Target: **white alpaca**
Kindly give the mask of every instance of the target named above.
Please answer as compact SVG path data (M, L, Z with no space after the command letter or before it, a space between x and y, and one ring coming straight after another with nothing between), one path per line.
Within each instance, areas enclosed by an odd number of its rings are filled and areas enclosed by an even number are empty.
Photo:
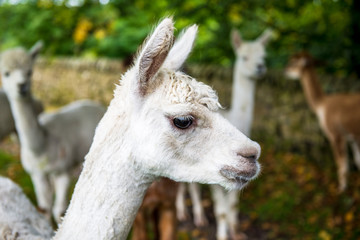
M38 204L46 213L49 219L52 211L56 221L59 222L61 216L67 208L67 193L71 178L71 171L75 169L83 160L90 147L96 126L105 112L105 108L99 104L86 100L76 102L64 107L55 113L44 113L37 116L37 114L32 106L31 81L31 76L34 62L37 55L41 48L42 44L38 42L28 53L22 48L10 49L1 54L0 67L2 76L3 88L9 100L20 142L21 148L21 161L24 168L30 175L34 186ZM55 192L55 200L53 204L53 195Z
M265 56L265 46L271 37L271 31L267 30L260 36L256 40L248 42L243 41L238 31L233 30L232 35L232 43L236 56L236 61L233 74L232 96L231 107L229 111L222 114L239 130L249 137L253 118L255 90L256 78L260 77L266 72L266 68L264 60ZM218 185L212 185L211 188L214 204L215 215L217 224L217 239L227 239L229 232L232 239L241 239L243 236L238 229L239 224L238 219L239 190L228 191Z
M4 139L6 137L12 133L16 131L15 125L10 106L8 99L5 93L1 88L0 90L0 113L1 111L0 118L0 140ZM37 114L41 113L43 111L43 107L41 102L37 99L33 99L33 106Z
M160 176L168 177L176 181L195 182L219 184L228 189L241 189L259 173L260 167L257 161L260 153L260 146L248 138L234 127L217 112L219 104L216 93L208 86L199 82L178 70L188 56L195 37L197 27L192 25L173 47L173 21L168 18L161 22L144 46L132 68L125 73L103 118L97 127L93 143L86 157L83 169L74 191L70 205L54 239L126 239L144 195L151 183Z

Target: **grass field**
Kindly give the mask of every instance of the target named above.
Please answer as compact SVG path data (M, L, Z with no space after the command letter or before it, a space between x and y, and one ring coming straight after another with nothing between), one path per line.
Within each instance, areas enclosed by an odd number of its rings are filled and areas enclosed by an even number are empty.
M259 178L250 184L241 194L241 199L239 207L241 212L241 229L252 239L320 239L324 240L337 239L360 239L360 173L350 160L350 166L349 187L345 193L338 195L337 187L336 167L328 144L318 127L313 115L307 110L302 94L297 85L288 88L289 93L285 95L270 94L271 85L266 85L259 83L258 94L268 97L257 101L257 107L253 132L253 138L262 145L262 155L260 159L263 171ZM112 89L123 71L122 65L117 65L112 69L101 69L97 66L87 67L72 67L59 64L55 61L40 61L35 70L33 89L36 96L43 100L47 110L52 110L75 99L86 98L93 98L107 105L112 97ZM0 174L9 177L21 185L27 195L34 201L34 194L30 179L20 165L18 143L9 138L0 143ZM196 230L190 222L179 224L179 230L178 239L213 239L215 225L208 186L203 186L204 203L211 226ZM231 78L222 83L207 79L210 84L218 88L221 101L229 102L225 97L229 95ZM288 116L292 110L295 113ZM290 100L288 95L292 96Z

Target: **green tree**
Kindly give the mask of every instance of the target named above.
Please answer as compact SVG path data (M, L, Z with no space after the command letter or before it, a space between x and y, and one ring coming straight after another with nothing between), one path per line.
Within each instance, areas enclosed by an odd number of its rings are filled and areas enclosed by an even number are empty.
M269 47L268 63L271 68L282 68L290 54L300 50L307 50L316 57L326 61L326 70L339 76L345 76L354 72L359 75L360 48L359 43L360 34L359 19L359 2L354 0L265 0L156 0L152 1L140 0L110 0L109 4L102 5L99 0L79 0L79 6L69 7L69 0L24 0L19 4L11 5L5 0L0 0L0 48L5 49L12 46L19 45L30 46L39 39L44 39L46 46L46 52L50 55L75 55L96 57L101 56L124 58L134 53L153 25L165 16L173 15L178 29L194 23L200 24L198 39L190 61L219 64L230 66L234 60L234 56L230 43L229 36L232 28L238 28L245 39L254 39L267 28L273 28L276 37Z

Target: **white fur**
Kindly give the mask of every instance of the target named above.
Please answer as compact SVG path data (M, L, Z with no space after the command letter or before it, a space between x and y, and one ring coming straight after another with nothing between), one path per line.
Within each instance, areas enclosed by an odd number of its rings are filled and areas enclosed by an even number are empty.
M185 197L187 188L188 187L189 194L191 198L192 204L192 211L194 219L193 220L195 226L200 227L207 226L208 222L201 200L201 192L200 185L196 183L192 183L188 184L184 183L180 183L179 186L176 198L176 211L177 219L180 221L184 221L189 218L189 213L188 213L185 201Z
M174 45L170 51L167 57L167 59L164 63L163 68L176 69L180 69L183 64L187 58L191 51L196 37L198 28L197 25L193 25L181 33L178 38L184 40L182 41L176 41Z
M178 220L180 221L184 221L189 218L188 212L186 208L185 200L186 190L186 184L184 183L180 183L178 189L176 199L176 215Z
M235 128L217 112L219 104L215 92L209 87L174 69L161 68L172 45L173 31L173 23L171 19L165 19L158 26L137 59L135 65L124 75L104 116L97 127L93 143L86 157L83 170L77 183L70 205L54 239L126 239L147 188L159 176L168 177L176 181L196 182L218 184L229 189L241 188L247 184L243 180L250 180L257 175L259 168L255 163L260 153L260 147ZM173 123L173 119L181 116L193 116L193 124L186 129L179 129ZM255 153L255 158L251 161L244 155L249 152Z
M58 223L67 206L67 193L71 177L71 173L82 161L90 146L95 130L97 124L105 112L105 108L99 104L88 100L79 101L62 108L58 111L53 113L44 113L39 116L33 107L33 102L31 94L31 72L35 58L41 45L37 44L28 52L21 48L8 50L2 54L0 67L1 71L4 90L8 97L10 103L21 145L21 159L23 167L30 175L34 185L39 207L45 210L49 219L51 215L51 209ZM54 192L56 197L53 205L53 196Z
M53 231L49 223L42 214L38 213L37 211L19 187L9 179L0 176L0 239L15 240L33 240L50 239L53 234Z

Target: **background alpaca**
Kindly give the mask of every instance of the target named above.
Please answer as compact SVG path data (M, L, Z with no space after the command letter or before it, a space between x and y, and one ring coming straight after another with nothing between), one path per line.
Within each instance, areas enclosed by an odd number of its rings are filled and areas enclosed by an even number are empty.
M242 39L239 31L233 30L231 34L232 45L236 56L236 60L234 68L233 77L232 94L231 107L229 111L223 112L223 115L238 129L246 135L250 137L254 108L255 84L256 79L263 75L266 71L265 60L265 46L270 39L272 34L271 30L267 30L255 40L247 42ZM212 185L211 188L215 214L217 225L217 239L227 239L229 230L232 239L240 239L244 237L242 233L238 229L239 225L238 216L239 190L228 191L217 185Z
M285 72L287 76L293 79L300 79L305 95L307 101L312 111L316 114L321 128L329 140L333 151L338 170L339 191L343 192L347 186L348 164L346 142L350 141L356 165L360 171L360 94L336 94L328 95L323 92L318 82L315 67L315 61L307 52L302 52L292 56L289 61L288 65Z
M15 121L16 128L19 136L21 148L21 159L24 169L30 174L34 187L39 207L45 211L49 218L51 215L51 208L56 221L59 222L61 216L64 212L67 206L67 193L71 178L71 172L81 163L91 144L96 126L106 110L100 104L86 100L75 102L64 107L58 111L53 113L44 113L38 116L33 107L33 103L31 91L31 78L34 60L42 47L42 43L38 43L28 52L21 48L10 49L2 53L0 61L0 66L4 91L7 95ZM56 197L53 205L53 196L54 192Z
M0 91L0 107L1 111L0 118L0 141L12 133L16 131L15 124L8 99L5 93L1 88ZM32 105L36 114L40 114L43 110L43 106L41 102L40 101L36 99L32 99Z

